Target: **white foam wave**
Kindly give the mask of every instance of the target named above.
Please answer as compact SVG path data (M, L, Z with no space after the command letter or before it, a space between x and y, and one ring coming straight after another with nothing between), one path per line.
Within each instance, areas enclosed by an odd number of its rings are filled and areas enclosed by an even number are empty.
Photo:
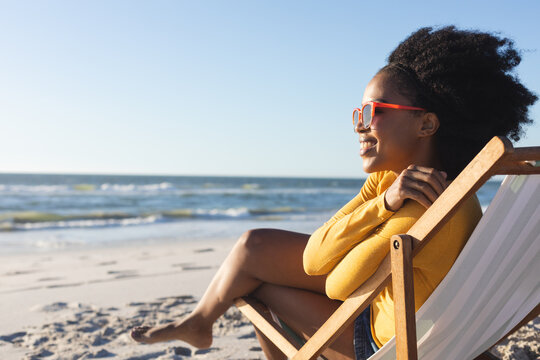
M162 183L139 185L135 184L116 184L106 183L95 186L90 184L66 185L12 185L0 184L0 193L11 194L45 194L49 195L56 194L75 194L83 191L86 193L98 193L102 192L111 193L150 193L175 190L176 188L174 185L168 182L162 182Z
M174 185L168 182L163 182L158 184L147 184L143 185L129 184L114 184L104 183L98 188L103 191L112 192L151 192L167 190L175 189Z
M166 212L163 214L159 213L143 215L125 218L80 219L49 221L9 222L3 223L0 229L5 231L22 230L38 230L80 228L93 228L117 226L121 227L152 224L162 221L168 221L176 216L168 216ZM245 207L238 208L218 209L185 209L186 216L177 216L178 218L187 217L204 218L209 219L246 218L251 216L249 209Z
M103 219L81 220L54 221L30 223L21 223L13 224L11 228L18 230L33 230L59 228L90 228L110 226L122 226L141 225L155 223L162 216L156 215L151 215L151 216L120 219Z
M278 188L272 189L264 188L266 189L256 188L201 188L199 189L179 190L178 193L185 196L207 196L220 195L227 196L250 195L264 196L267 195L319 195L324 194L335 195L339 195L341 194L354 196L360 189L340 188Z
M302 195L341 194L354 195L358 189L344 188L264 188L256 183L248 183L244 184L239 187L209 187L205 186L198 188L178 188L173 184L169 182L160 182L162 183L144 184L135 184L103 183L99 185L88 184L66 185L25 185L19 184L14 185L0 184L0 194L31 195L43 194L48 195L77 195L83 193L87 195L116 194L144 194L167 193L183 196L239 196L250 195L261 196L284 195Z
M69 186L65 185L0 185L0 192L13 193L41 193L50 194L54 193L65 192L69 190Z
M205 216L214 217L244 217L250 215L248 207L238 207L240 208L217 209L197 209L192 213L199 216L207 217Z

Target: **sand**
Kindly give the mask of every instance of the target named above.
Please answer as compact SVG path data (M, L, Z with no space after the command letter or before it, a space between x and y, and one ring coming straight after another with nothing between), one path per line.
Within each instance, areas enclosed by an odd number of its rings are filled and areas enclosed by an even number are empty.
M107 358L132 359L263 359L264 357L251 325L235 308L231 308L214 326L214 341L211 349L199 350L179 341L149 345L136 344L129 336L129 331L133 326L161 324L179 318L192 310L224 258L234 243L234 239L139 245L37 253L0 256L0 359L88 359ZM538 359L540 355L539 343L540 321L536 319L491 352L505 359Z
M206 350L198 350L180 341L149 345L136 344L129 336L129 330L134 326L159 324L178 318L191 311L215 272L233 244L233 240L208 241L202 247L200 241L177 244L164 244L35 254L2 256L0 264L0 359L84 359L107 358L134 359L264 359L251 325L235 308L231 308L214 326L215 338L212 347Z

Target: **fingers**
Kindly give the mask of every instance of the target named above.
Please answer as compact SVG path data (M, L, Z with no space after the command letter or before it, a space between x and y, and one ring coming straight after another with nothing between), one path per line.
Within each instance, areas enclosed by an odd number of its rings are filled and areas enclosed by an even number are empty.
M427 208L436 200L427 196L422 192L417 190L410 187L411 188L406 188L401 190L401 196L405 199L410 199L415 201L419 203L423 206Z
M413 165L410 165L400 176L400 188L401 196L418 202L422 205L427 208L436 200L446 187L446 173L440 171L435 169Z
M423 187L428 191L427 185L429 185L438 196L443 192L446 187L446 173L432 168L420 167L421 166L411 165L401 174L417 184L420 188L416 188L421 191Z
M447 176L445 172L430 168L413 165L410 165L405 171L405 175L411 177L421 180L428 183L434 187L439 193L443 191L446 187L446 178Z
M421 166L411 165L407 169L403 170L396 180L387 190L385 194L385 206L388 210L395 211L401 207L406 199L411 199L418 202L423 206L427 208L433 203L446 188L446 173L435 169Z

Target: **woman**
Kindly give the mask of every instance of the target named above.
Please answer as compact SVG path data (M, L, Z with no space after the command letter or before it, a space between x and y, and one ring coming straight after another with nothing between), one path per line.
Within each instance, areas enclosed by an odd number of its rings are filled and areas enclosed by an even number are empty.
M489 139L496 135L506 135L518 141L522 124L531 123L526 110L538 99L509 73L521 60L511 41L486 33L456 30L453 26L440 29L422 28L411 35L392 52L386 65L374 77L365 89L361 108L354 111L354 128L359 137L364 170L370 175L359 194L311 236L287 231L265 229L251 230L242 236L218 271L196 308L189 316L173 323L152 328L145 327L135 328L131 334L135 340L148 343L178 339L200 348L210 347L212 340L212 324L232 305L235 298L250 294L268 305L286 324L303 337L309 338L350 293L366 280L376 269L389 250L389 237L397 233L405 233ZM449 270L480 217L481 211L476 198L472 196L457 212L447 224L415 258L414 270L416 310L421 306ZM323 354L330 359L362 359L368 357L394 335L392 289L387 287L341 336ZM257 334L267 358L274 359L284 358L282 354L261 335Z

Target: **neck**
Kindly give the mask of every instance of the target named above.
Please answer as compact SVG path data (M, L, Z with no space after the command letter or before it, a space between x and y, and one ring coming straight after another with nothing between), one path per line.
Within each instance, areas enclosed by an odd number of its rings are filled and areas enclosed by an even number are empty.
M398 174L409 166L413 165L437 169L438 170L442 170L442 163L437 155L436 151L433 136L428 138L423 138L418 141L418 145L414 153L409 160L409 164L403 164L403 168L392 170Z

